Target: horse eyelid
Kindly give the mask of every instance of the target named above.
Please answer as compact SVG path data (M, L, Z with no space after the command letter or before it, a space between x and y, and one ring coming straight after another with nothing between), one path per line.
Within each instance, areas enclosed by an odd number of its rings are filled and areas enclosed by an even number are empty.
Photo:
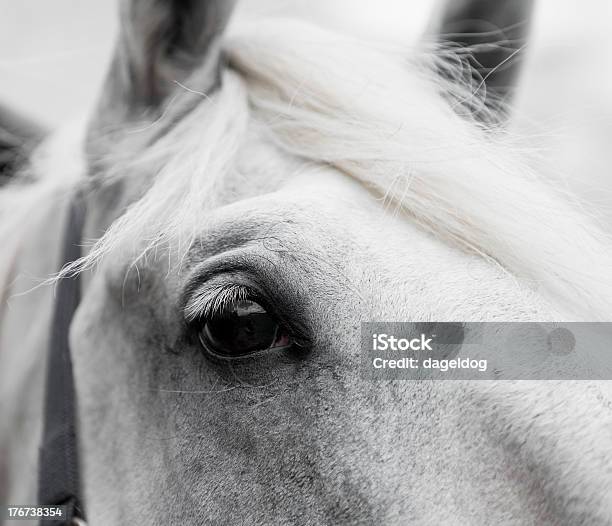
M248 299L253 296L250 290L241 285L231 284L217 285L211 288L206 287L202 287L193 293L186 302L183 310L184 316L188 323L196 322L196 320L209 318L222 312L231 305L239 301Z

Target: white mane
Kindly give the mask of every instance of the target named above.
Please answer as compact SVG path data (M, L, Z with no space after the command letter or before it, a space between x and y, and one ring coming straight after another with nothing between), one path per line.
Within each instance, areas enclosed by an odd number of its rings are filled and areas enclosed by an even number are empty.
M134 161L119 163L115 174L146 170L156 177L153 186L109 230L85 259L69 270L88 268L110 251L142 239L147 243L142 255L164 243L184 255L212 206L245 136L248 123L256 122L280 148L311 163L327 163L365 184L377 196L402 209L408 218L439 238L490 259L517 276L534 280L565 306L587 318L604 319L612 309L612 243L585 213L542 181L529 166L513 137L499 130L489 130L457 111L483 102L472 94L473 86L457 81L465 76L459 61L450 63L420 49L407 59L393 50L358 41L305 24L283 20L272 20L238 28L226 41L225 48L229 64L220 91L204 101ZM446 64L447 80L442 80L433 70Z

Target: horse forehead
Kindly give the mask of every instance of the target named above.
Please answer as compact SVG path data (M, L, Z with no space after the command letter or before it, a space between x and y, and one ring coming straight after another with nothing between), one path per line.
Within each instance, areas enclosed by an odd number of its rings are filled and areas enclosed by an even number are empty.
M354 180L330 168L317 168L287 180L279 191L234 203L214 211L204 237L208 252L256 243L262 252L285 252L292 255L290 262L309 261L309 271L305 274L298 271L303 266L291 264L284 267L284 272L292 274L296 281L306 281L311 292L335 290L335 285L351 292L358 288L362 299L378 313L391 319L399 313L413 315L436 310L450 319L461 318L478 319L488 316L492 319L549 319L552 306L533 289L533 283L520 281L481 258L449 246L418 228L395 210L388 209L383 202ZM405 301L410 298L418 299L418 304L407 309ZM489 304L489 312L482 314L481 304ZM195 251L195 259L208 256Z
M390 238L411 231L412 227L409 223L387 216L383 208L362 186L332 169L317 167L287 178L276 191L237 201L213 210L201 230L200 239L204 241L205 251L214 251L258 243L266 250L287 250L299 254L320 255L330 261L337 259L348 260L356 251L367 250L369 241L381 227ZM193 250L199 252L197 246Z

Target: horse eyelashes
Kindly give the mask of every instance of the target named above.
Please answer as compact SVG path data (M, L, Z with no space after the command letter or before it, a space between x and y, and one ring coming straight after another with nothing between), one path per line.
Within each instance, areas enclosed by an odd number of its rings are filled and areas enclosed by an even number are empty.
M234 284L226 284L209 287L203 286L190 297L185 306L184 311L184 316L188 323L194 322L200 319L204 319L221 314L238 302L246 300L251 295L249 290L245 286Z

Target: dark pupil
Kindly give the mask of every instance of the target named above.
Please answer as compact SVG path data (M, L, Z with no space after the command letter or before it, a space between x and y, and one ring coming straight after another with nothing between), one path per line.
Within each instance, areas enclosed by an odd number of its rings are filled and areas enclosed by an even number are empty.
M276 341L278 326L275 320L258 304L252 301L245 300L237 303L229 309L207 321L202 331L203 344L211 351L221 356L234 357L245 355L270 348Z

